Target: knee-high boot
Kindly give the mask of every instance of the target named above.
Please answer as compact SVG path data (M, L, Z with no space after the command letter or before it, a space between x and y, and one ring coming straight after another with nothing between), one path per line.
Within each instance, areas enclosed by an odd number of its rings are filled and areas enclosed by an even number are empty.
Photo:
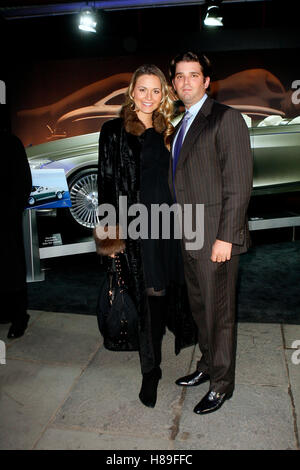
M149 372L143 374L143 378L141 390L139 396L140 400L145 406L154 407L157 399L157 389L160 378L161 380L162 373L160 368L162 339L165 331L165 296L149 296L148 299L150 309L151 323L151 330L152 342L154 357L154 368Z

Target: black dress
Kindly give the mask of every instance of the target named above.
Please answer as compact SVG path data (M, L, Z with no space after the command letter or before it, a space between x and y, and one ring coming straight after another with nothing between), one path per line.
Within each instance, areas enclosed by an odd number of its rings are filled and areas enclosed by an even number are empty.
M151 204L161 204L165 203L171 206L173 202L168 183L169 160L170 156L164 144L163 136L155 131L154 128L148 128L143 135L144 139L141 155L141 184L140 201L148 208L148 239L142 239L142 256L146 288L154 288L155 292L167 288L173 281L183 283L183 272L180 248L180 240L174 238L174 225L173 214L171 214L170 221L170 239L162 239L162 217L160 214L159 223L159 239L151 239Z

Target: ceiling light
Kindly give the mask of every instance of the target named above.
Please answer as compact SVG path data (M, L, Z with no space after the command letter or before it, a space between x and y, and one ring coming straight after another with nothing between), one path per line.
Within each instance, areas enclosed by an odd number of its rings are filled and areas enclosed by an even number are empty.
M223 26L223 21L222 23L223 18L220 13L220 11L219 6L215 5L210 5L212 6L208 6L207 11L206 18L205 16L204 24L207 26Z
M96 27L97 23L96 19L96 15L95 11L91 8L89 7L85 7L87 8L82 9L80 15L79 24L78 26L80 30L88 32L92 32L96 33Z

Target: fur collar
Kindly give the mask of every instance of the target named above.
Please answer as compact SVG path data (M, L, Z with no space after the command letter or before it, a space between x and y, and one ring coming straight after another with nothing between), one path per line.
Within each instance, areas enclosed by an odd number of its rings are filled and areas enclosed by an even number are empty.
M122 108L120 115L124 122L125 131L136 136L142 135L146 129L144 125L139 119L135 111L131 110L129 106L126 106ZM161 134L165 131L167 127L164 116L160 112L156 111L153 114L153 126L156 131Z

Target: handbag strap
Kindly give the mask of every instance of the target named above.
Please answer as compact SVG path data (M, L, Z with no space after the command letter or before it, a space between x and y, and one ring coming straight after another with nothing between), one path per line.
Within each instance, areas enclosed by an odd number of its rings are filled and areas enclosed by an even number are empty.
M123 252L116 254L114 258L113 259L113 268L115 273L116 273L118 285L121 287L128 287L126 280L126 278L128 282L128 276L130 277L131 273L132 273L128 257L128 256L125 250ZM125 260L125 263L122 263L120 257ZM124 272L124 268L126 271L126 266L127 268L127 272Z
M117 282L119 287L125 287L125 282L122 276L122 272L120 259L118 254L117 254L114 259L114 263L116 272Z

